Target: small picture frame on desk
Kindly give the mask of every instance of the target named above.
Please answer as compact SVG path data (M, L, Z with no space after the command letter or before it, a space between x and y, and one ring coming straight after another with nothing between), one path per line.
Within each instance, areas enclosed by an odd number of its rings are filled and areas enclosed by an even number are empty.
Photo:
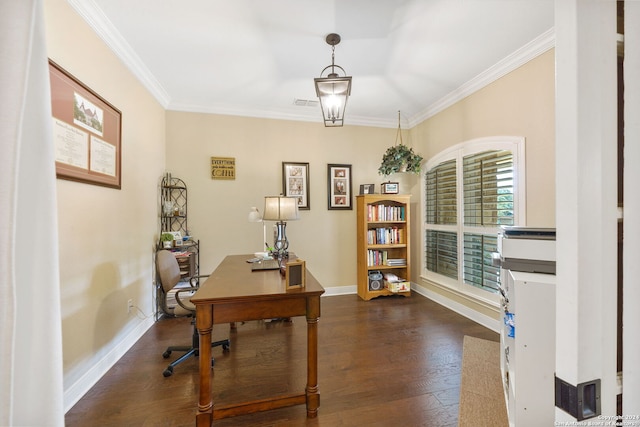
M285 281L286 283L285 288L288 292L288 290L304 288L306 283L306 263L304 260L299 259L287 262L286 266L285 277Z
M381 184L381 193L384 194L398 194L399 192L399 183L397 182L387 182Z
M178 239L174 240L174 246L177 247L182 247L183 245L183 240L181 239Z

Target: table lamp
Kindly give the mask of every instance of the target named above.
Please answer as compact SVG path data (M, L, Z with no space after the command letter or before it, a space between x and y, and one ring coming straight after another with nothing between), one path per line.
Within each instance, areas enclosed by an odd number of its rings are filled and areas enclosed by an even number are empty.
M282 258L287 256L289 243L286 234L286 221L299 220L298 203L298 199L294 197L278 196L266 196L264 212L262 219L264 221L276 221L276 230L274 238L274 250L278 254L278 258Z

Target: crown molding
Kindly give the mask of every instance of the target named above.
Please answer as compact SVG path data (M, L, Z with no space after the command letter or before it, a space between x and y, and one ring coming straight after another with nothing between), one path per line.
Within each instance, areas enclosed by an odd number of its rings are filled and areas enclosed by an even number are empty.
M520 48L510 55L478 75L444 97L434 103L421 113L414 116L409 120L409 129L458 102L464 98L487 86L502 77L542 54L555 47L555 29L551 28L532 41Z
M96 33L165 109L169 110L286 120L320 122L317 115L297 114L264 110L227 107L178 104L172 103L170 96L135 52L93 0L67 0L72 7ZM408 119L408 130L431 117L490 84L547 51L555 47L555 29L551 28L532 41L431 105L421 112ZM364 117L349 116L347 125L393 128L397 125L393 120L381 120Z
M126 66L161 105L166 109L170 102L170 96L161 85L128 43L96 4L93 0L66 0L70 5L105 43L122 61Z

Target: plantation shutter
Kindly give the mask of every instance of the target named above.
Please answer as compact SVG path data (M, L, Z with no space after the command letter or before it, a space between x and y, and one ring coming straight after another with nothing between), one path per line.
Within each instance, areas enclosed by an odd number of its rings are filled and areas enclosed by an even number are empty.
M437 165L426 173L426 192L425 196L426 204L426 222L430 224L457 224L457 201L456 178L456 163L455 159Z
M499 276L500 268L492 265L492 253L497 251L497 239L496 235L485 235L468 233L464 233L464 281L468 284L495 292L498 290Z
M513 156L510 151L503 150L499 151L487 151L463 157L464 193L464 224L470 226L490 226L513 225L514 221L513 212Z
M426 241L426 264L428 270L435 272L454 279L458 279L457 237L457 233L451 232L431 230L427 230Z

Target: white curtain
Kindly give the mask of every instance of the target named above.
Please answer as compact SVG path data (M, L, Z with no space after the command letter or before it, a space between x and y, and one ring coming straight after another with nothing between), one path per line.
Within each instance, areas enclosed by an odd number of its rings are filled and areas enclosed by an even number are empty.
M0 0L0 252L0 426L64 426L62 350L57 234L56 189L51 124L50 95L42 0Z

